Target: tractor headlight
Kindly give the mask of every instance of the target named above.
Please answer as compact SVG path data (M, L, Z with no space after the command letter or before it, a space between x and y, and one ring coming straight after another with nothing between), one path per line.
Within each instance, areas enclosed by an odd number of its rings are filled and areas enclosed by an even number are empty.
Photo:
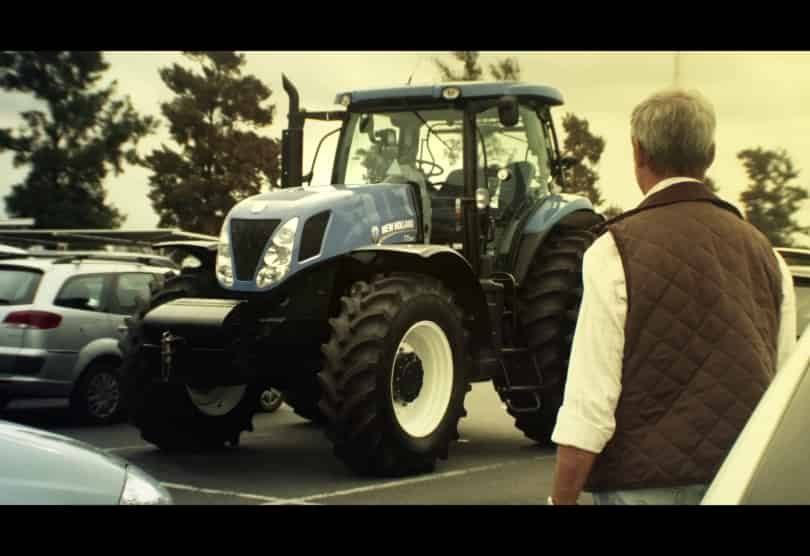
M227 219L223 224L217 247L216 272L217 279L223 286L228 287L232 286L234 282L233 269L230 253L229 230L229 223Z
M286 222L283 226L276 231L271 242L264 255L263 264L256 277L256 283L259 288L265 288L282 279L290 269L292 255L299 219L295 217Z

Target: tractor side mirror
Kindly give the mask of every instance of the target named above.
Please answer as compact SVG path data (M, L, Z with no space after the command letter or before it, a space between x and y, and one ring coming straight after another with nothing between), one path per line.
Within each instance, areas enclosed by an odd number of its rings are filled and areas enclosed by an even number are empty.
M499 100L498 107L498 113L501 124L506 127L514 127L519 122L519 111L517 98L513 96L504 96Z

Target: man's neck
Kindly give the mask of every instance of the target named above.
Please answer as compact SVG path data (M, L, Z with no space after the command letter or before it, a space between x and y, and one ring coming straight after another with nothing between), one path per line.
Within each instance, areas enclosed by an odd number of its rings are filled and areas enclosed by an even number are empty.
M650 182L640 185L645 198L662 190L674 184L686 182L701 182L698 179L687 176L672 176L670 177L665 177L659 178L654 182Z

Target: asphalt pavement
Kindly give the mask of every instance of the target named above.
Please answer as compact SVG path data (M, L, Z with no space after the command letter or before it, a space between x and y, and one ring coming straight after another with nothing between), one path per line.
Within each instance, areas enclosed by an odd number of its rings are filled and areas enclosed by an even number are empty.
M322 429L295 415L288 406L283 405L274 413L258 413L254 419L254 432L242 433L240 447L205 453L181 454L163 452L143 440L135 428L127 424L102 427L82 426L72 423L65 408L32 408L17 403L0 414L0 418L39 427L82 440L125 458L149 472L169 489L176 504L257 505L319 504L336 505L410 504L429 505L493 505L544 504L550 491L554 462L554 449L538 447L517 430L490 383L477 383L466 398L468 416L460 421L461 440L451 447L449 460L439 461L433 473L399 479L371 479L354 476L334 455ZM590 504L590 496L584 494L580 503Z

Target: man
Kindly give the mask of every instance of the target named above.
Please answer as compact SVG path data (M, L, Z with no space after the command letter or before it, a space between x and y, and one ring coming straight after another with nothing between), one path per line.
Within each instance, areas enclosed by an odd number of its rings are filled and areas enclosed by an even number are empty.
M631 130L636 177L645 200L636 208L605 223L602 234L585 253L583 268L584 291L568 371L564 400L552 438L559 448L550 504L575 504L582 490L593 493L595 504L698 504L777 369L787 358L796 341L795 296L788 267L765 238L733 206L716 197L702 181L715 156L713 107L699 94L673 90L654 95L637 106L632 115Z

